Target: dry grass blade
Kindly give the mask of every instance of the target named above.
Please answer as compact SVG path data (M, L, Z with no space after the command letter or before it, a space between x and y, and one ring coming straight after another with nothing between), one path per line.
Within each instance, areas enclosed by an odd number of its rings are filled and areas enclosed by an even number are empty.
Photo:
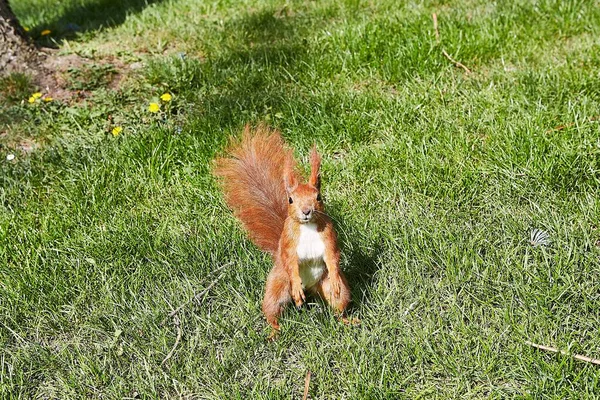
M169 317L173 317L187 305L195 299L198 300L202 298L208 291L214 287L219 280L223 277L223 274L218 277L209 285L203 290L200 292L195 294L194 296L174 310L169 314Z
M163 366L173 355L177 347L181 340L182 334L182 330L180 326L180 322L179 317L175 314L173 318L173 322L177 330L177 336L174 344L172 348L165 358L163 360L160 365Z
M566 356L570 356L578 360L598 365L600 365L600 360L581 355L575 354L571 354L563 350L558 349L553 347L537 344L529 341L525 341L526 344L533 347L546 351L555 353L559 353Z
M221 279L223 275L218 276L211 284L200 292L197 293L170 313L167 317L171 318L180 312L181 310L195 299L199 299L207 292ZM224 264L213 271L211 273L205 280L206 281L211 276L215 273L220 271L232 264L232 262ZM166 318L162 323L166 322Z
M439 43L440 41L440 37L439 33L438 26L437 14L435 13L432 14L434 30L436 39L436 42Z
M451 56L449 55L445 49L442 49L442 54L457 67L462 68L468 75L472 72L470 69L460 62L456 60ZM440 41L440 36L438 26L438 22L437 15L438 14L434 13L432 15L434 31L435 31L436 41L439 45Z
M213 282L202 291L196 294L189 300L170 313L169 316L173 318L173 323L177 330L177 336L174 345L169 353L161 363L163 365L171 358L179 343L181 339L182 335L182 331L180 325L180 320L177 314L184 306L188 304L194 299L201 299L211 288L215 286L218 281L225 275L221 274L220 276L216 278Z
M303 400L307 400L308 399L308 395L310 384L311 376L311 372L312 371L308 370L305 377L305 382L304 389Z
M177 330L177 334L175 342L171 350L163 360L160 365L163 366L173 355L182 338L182 334L181 323L178 314L183 308L194 300L194 299L199 300L215 286L218 282L225 274L221 274L215 279L204 289L200 292L196 293L192 298L182 304L170 313L169 313L168 317L173 318L173 323ZM223 269L232 263L226 263L212 272L217 272Z

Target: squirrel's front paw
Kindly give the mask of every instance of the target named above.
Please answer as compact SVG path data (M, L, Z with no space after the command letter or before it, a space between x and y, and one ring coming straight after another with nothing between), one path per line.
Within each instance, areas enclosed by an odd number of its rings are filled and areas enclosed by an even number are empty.
M305 300L305 298L300 279L292 284L292 288L291 293L293 299L297 307L300 307L303 303Z
M340 294L340 285L341 277L337 274L332 274L330 277L330 286L331 294L333 298L339 298Z

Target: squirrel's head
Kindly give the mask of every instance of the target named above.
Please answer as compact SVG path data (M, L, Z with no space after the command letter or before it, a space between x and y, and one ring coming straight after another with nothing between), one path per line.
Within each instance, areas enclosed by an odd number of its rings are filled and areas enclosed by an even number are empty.
M310 156L310 163L311 171L308 183L304 184L299 183L296 176L293 171L291 166L287 165L285 169L286 171L284 177L285 185L288 197L288 215L294 219L301 223L307 223L313 221L315 217L315 213L323 212L324 208L320 192L320 170L321 158L316 150L316 146L313 146Z

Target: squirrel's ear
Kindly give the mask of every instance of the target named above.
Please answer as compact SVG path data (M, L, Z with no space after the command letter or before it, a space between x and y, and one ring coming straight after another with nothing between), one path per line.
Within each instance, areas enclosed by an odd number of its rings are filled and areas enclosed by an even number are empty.
M294 172L292 162L289 161L285 163L284 170L284 182L285 188L289 196L296 188L298 186L298 182L296 176Z
M316 144L314 144L310 154L310 163L311 171L309 180L309 184L320 190L321 179L320 178L320 172L321 158L316 149Z

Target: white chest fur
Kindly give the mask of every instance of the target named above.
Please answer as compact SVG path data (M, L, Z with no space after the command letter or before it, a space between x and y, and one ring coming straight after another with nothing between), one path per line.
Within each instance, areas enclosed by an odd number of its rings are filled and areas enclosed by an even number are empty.
M300 234L298 242L297 251L299 266L299 271L303 288L310 288L320 280L325 270L324 256L325 250L325 244L320 234L317 230L317 225L312 223L300 224Z
M322 259L324 255L325 245L321 236L317 229L317 225L313 223L300 224L300 234L297 249L297 253L299 260L314 259Z

